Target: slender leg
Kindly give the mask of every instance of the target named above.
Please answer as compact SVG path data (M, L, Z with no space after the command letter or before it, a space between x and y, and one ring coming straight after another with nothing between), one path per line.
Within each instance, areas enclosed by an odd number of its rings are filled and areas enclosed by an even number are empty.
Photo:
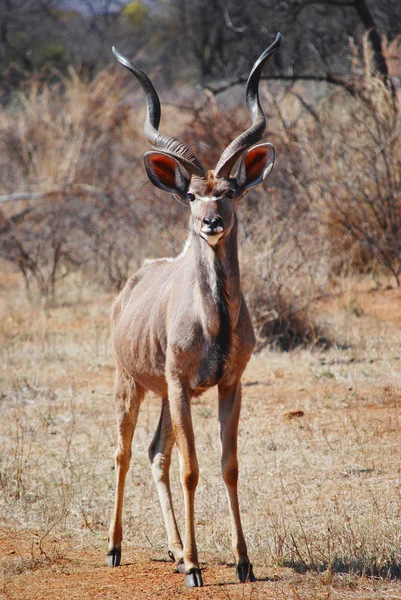
M169 472L171 460L171 454L175 441L172 426L168 398L162 398L162 409L158 426L151 444L149 448L149 456L152 468L152 472L158 493L168 539L168 543L169 555L176 561L177 568L180 572L184 572L183 553L183 546L178 529L173 507L171 494Z
M140 403L143 397L145 390L133 381L129 381L126 376L117 371L114 390L118 433L118 446L115 454L116 474L116 487L114 511L109 531L108 558L108 565L111 567L119 566L121 559L122 524L122 512L125 481L129 467L131 456L131 446L138 415Z
M241 582L250 581L256 581L253 572L247 553L247 548L242 529L237 489L238 479L237 441L238 427L241 405L241 385L238 381L235 385L228 387L219 385L219 413L220 435L222 449L221 464L222 475L225 483L228 500L232 532L232 547L236 564L238 577Z
M174 380L174 383L169 383L169 394L170 410L174 436L178 447L180 463L180 475L184 498L185 516L185 537L183 555L185 570L185 582L188 587L197 587L204 586L199 565L195 535L194 508L195 493L199 478L199 469L196 455L194 435L190 407L190 399L184 385Z

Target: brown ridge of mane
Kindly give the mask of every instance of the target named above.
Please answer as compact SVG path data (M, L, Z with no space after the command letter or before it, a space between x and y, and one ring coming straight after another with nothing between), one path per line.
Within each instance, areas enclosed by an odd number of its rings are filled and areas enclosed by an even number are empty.
M215 171L213 170L209 170L207 174L206 187L205 193L212 193L215 183Z

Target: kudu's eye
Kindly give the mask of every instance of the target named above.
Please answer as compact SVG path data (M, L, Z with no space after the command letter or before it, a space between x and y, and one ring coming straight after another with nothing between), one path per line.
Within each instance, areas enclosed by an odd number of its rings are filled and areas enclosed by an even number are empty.
M193 193L189 193L188 192L187 197L190 202L193 202L195 199L195 195Z
M230 199L232 199L233 198L235 194L235 190L231 189L229 189L226 193L226 197Z

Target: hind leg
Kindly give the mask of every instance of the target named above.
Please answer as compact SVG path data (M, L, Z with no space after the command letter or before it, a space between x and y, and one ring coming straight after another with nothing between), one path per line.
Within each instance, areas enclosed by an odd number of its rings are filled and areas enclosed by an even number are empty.
M149 457L162 511L163 516L168 539L169 556L176 562L177 568L180 572L184 572L183 557L183 547L176 521L172 501L170 486L169 472L171 460L171 455L175 440L173 433L169 406L167 398L162 398L162 408L158 426L151 444L149 448Z
M125 375L117 370L114 390L118 435L118 446L115 454L116 474L116 486L114 511L109 531L108 558L108 565L111 567L119 566L121 559L122 521L122 513L124 489L126 476L129 468L131 456L131 446L137 420L140 404L145 392L144 388L138 384L133 380L129 380Z

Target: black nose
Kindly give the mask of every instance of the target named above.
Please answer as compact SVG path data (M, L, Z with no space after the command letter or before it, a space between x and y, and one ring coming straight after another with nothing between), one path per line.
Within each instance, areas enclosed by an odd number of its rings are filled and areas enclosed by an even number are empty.
M218 216L213 216L215 217L206 217L202 220L204 224L209 226L211 230L215 230L218 226L223 226L222 218Z

